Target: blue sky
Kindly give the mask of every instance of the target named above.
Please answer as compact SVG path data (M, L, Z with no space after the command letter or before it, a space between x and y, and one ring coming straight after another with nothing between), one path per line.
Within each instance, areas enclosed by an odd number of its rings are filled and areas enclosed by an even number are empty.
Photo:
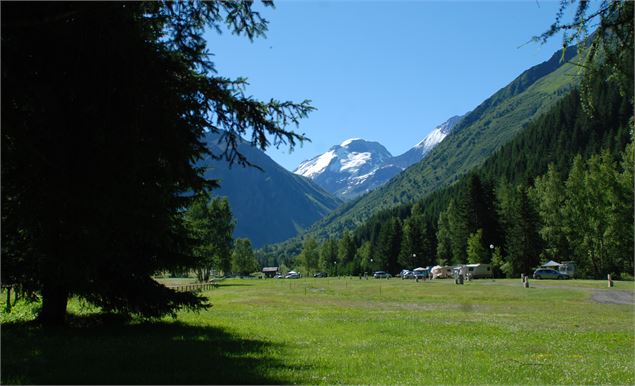
M231 77L246 76L250 83L247 92L257 98L300 101L309 98L317 109L296 129L312 139L293 151L270 149L267 154L290 171L302 161L313 157L348 138L357 137L380 142L394 155L403 153L422 139L437 125L451 117L471 110L526 69L548 59L560 47L561 39L555 38L545 45L534 43L523 45L533 36L545 31L554 20L558 5L555 1L532 0L487 2L369 1L277 1L275 9L265 8L261 13L270 23L266 38L253 41L226 33L219 35L210 32L206 36L219 75Z

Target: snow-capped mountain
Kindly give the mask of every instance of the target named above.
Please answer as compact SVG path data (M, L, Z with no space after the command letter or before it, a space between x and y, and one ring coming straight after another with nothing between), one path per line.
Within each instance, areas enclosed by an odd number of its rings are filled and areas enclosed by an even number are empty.
M294 173L310 178L324 189L344 198L351 198L358 194L356 187L367 184L367 180L371 179L374 175L392 156L386 148L377 142L366 141L359 138L350 138L338 145L333 146L326 152L300 164L294 171Z
M429 151L446 137L463 116L454 116L447 121L437 126L421 141L412 148L403 154L393 157L387 149L379 143L367 141L359 138L352 138L332 147L326 152L302 163L295 169L294 173L310 178L324 189L343 199L350 199L374 189L382 185L406 168L422 159Z
M405 169L411 165L419 161L431 150L445 138L463 117L464 116L454 116L436 127L421 141L408 151L400 155L395 157L392 161L393 164L402 168Z

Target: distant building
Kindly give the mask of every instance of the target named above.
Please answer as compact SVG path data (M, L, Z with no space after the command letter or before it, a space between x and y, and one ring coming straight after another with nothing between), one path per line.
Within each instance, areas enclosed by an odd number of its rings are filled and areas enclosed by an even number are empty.
M262 269L262 273L266 276L264 277L272 278L277 274L279 273L279 267L265 267Z

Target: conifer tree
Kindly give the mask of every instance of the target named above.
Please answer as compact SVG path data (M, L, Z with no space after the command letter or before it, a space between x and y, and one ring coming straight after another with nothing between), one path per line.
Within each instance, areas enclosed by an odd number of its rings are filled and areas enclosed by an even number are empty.
M352 266L356 251L356 247L349 231L345 231L338 245L339 269L339 274L352 274Z
M584 161L581 155L577 155L574 159L566 183L566 195L565 206L563 209L567 238L572 248L573 254L573 258L581 274L594 274L599 272L600 267L592 267L593 261L590 257L586 246L583 240L592 230L588 228L589 223L586 218L588 202L587 194L585 184L585 166Z
M545 244L544 258L548 260L568 260L570 256L568 242L566 236L565 222L563 213L563 209L565 202L565 189L564 184L554 164L549 164L548 171L545 175L537 177L534 183L534 187L529 190L529 195L538 211L541 223L539 233Z
M400 219L396 217L392 217L382 225L380 236L380 241L378 251L380 264L382 268L390 273L395 273L398 269L398 255L399 257L402 238L402 225Z
M616 191L611 198L614 203L609 224L609 235L614 242L609 246L611 256L613 256L614 262L612 271L622 277L622 272L632 276L634 272L634 225L635 221L634 216L635 212L634 203L634 186L635 146L631 142L626 148L622 154L621 165L621 172L617 176L617 182Z
M467 260L466 252L467 240L469 233L465 215L465 207L462 201L457 202L451 201L447 210L447 219L449 227L452 252L452 264L464 264Z
M483 242L483 233L482 229L478 229L475 233L471 234L467 242L467 255L468 263L472 264L479 263L490 263L490 258L487 249Z
M402 267L411 269L422 264L427 248L427 242L426 238L427 228L421 215L412 215L405 220L403 224L403 233L398 260L398 264Z
M201 139L207 129L221 134L228 145L224 153L212 155L232 162L249 163L236 149L240 135L251 133L251 142L262 149L270 145L293 144L305 138L287 129L313 110L307 102L257 101L245 92L246 80L217 76L203 37L206 28L219 31L222 25L232 32L252 39L263 35L268 25L248 2L112 2L2 3L2 243L2 282L20 282L26 292L43 297L39 320L47 324L64 323L68 298L77 295L109 312L133 313L155 318L185 307L196 309L206 306L206 299L196 294L172 291L150 278L158 270L188 269L198 264L181 214L197 195L212 186L193 165L208 153Z
M504 242L505 249L503 271L509 276L520 274L528 274L538 265L540 252L542 247L538 230L538 216L527 194L527 188L521 185L514 187L502 180L497 190L498 212L505 231Z
M448 221L447 210L441 212L439 216L438 223L437 239L436 260L437 264L442 265L447 265L452 259L452 254L451 233L450 226Z

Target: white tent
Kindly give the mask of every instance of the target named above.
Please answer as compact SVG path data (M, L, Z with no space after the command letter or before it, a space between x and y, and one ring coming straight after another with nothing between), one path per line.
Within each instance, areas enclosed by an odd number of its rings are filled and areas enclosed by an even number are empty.
M426 269L421 267L417 267L419 268L416 268L412 271L426 271Z
M561 265L561 264L556 262L552 260L542 265L542 267L560 267Z

